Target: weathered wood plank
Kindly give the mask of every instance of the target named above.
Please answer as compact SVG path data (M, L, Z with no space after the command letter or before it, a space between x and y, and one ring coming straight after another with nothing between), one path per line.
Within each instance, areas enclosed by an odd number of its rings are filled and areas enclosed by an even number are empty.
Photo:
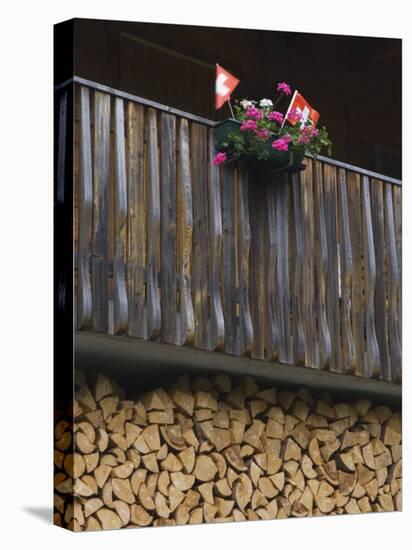
M377 180L372 180L371 185L371 209L376 268L376 275L374 301L376 334L380 357L380 377L386 380L390 379L390 358L388 332L388 325L386 299L386 275L385 240L385 227L384 206L383 185L381 181Z
M65 181L66 159L66 148L67 126L68 123L67 118L68 109L67 111L68 93L66 89L60 94L59 105L58 139L57 162L57 177L56 200L58 204L62 205L64 202Z
M146 211L144 165L144 107L130 101L127 107L128 111L127 122L127 164L128 172L127 183L128 187L127 246L128 267L127 274L128 306L128 319L129 327L128 331L131 336L143 338L145 334L145 277L146 255Z
M375 323L375 309L374 305L376 273L375 246L373 232L371 208L370 187L369 178L365 175L362 179L363 222L363 240L362 245L365 264L365 300L364 304L365 312L366 338L365 346L366 356L366 367L363 374L364 377L379 377L379 351L376 334Z
M362 219L361 196L361 184L360 175L350 171L347 175L347 195L348 203L349 223L351 235L352 257L352 282L351 305L351 319L354 341L355 363L355 374L359 376L363 376L365 365L364 336L365 330L365 320L363 302L362 269Z
M319 368L319 363L317 357L317 347L318 337L316 323L315 274L314 258L315 260L314 223L313 194L313 179L312 160L306 159L305 161L306 167L305 171L301 172L302 188L302 202L304 233L304 249L305 251L303 265L303 283L302 306L303 328L305 336L305 366L315 368Z
M235 199L236 195L235 190L235 170L234 163L232 163L221 167L222 220L223 236L223 259L222 282L222 305L224 318L225 332L225 340L224 349L227 353L236 354L238 350L237 333L237 296L236 273L236 248L235 225Z
M342 356L342 371L346 373L353 373L355 366L355 356L351 320L352 273L353 269L351 240L349 223L349 219L347 195L346 172L343 168L339 168L338 175L339 220L340 260L341 311L341 334Z
M176 260L176 134L176 119L173 114L161 113L161 133L160 148L161 168L160 172L161 220L160 280L161 288L161 341L177 344L177 328L176 321L177 317Z
M399 277L399 286L397 300L397 315L399 339L402 340L402 285L401 281L402 277L402 190L399 186L393 185L392 188L393 199L394 215L395 236Z
M279 350L278 357L279 361L289 363L291 360L291 347L290 337L291 333L290 320L290 301L289 278L289 239L288 235L289 227L288 182L284 173L276 174L273 182L275 199L276 242L277 253L276 262L276 281L278 312L279 332Z
M315 168L314 188L315 206L314 212L316 212L315 219L315 267L317 294L317 309L318 327L319 349L319 368L324 369L329 368L331 360L331 341L326 311L327 306L326 293L326 282L328 266L328 248L326 230L325 212L323 186L323 166L319 161L315 161Z
M385 219L387 259L388 307L389 352L391 366L390 373L388 373L388 380L392 381L401 382L402 378L402 365L401 348L398 327L398 299L400 287L400 268L398 260L396 245L394 212L392 190L392 184L384 183L385 201Z
M92 319L92 300L91 285L89 271L89 260L90 256L89 247L89 241L92 219L93 192L92 171L92 159L90 125L90 104L89 89L81 86L80 95L80 171L79 202L80 206L79 223L79 244L78 267L79 274L78 281L78 297L77 302L78 324L78 329L85 329L90 327Z
M192 346L194 339L194 315L191 291L191 263L193 224L192 209L192 190L190 164L189 128L187 119L181 118L179 125L179 146L177 188L177 260L179 280L180 314L180 345L187 344Z
M304 252L303 237L303 218L301 202L301 181L299 172L292 175L293 211L293 223L295 228L293 238L293 262L294 268L293 285L293 289L291 297L292 325L293 353L293 361L295 365L304 365L305 355L305 347L302 316L302 300L303 256Z
M254 171L250 174L249 197L251 236L250 259L249 269L250 271L250 283L249 292L250 306L253 329L253 340L251 352L252 358L259 359L265 359L266 347L266 324L267 294L265 270L264 249L266 206L266 196L264 184L262 180L262 175Z
M194 122L191 126L191 158L192 178L193 234L192 277L192 288L195 318L195 335L194 344L196 348L208 349L209 343L208 321L209 317L208 285L209 267L209 241L208 234L209 220L207 164L207 128Z
M267 286L268 308L267 336L268 346L267 354L270 359L275 360L279 360L279 352L281 336L280 331L280 310L278 284L279 277L278 268L278 255L279 239L285 237L278 234L278 227L276 223L276 214L277 210L276 205L277 199L275 187L282 182L276 181L272 181L266 187L266 193L268 220L267 227ZM282 351L283 357L285 353L283 345Z
M109 95L96 91L94 98L94 147L93 170L93 226L92 249L92 277L93 299L93 319L92 326L95 331L108 332L109 322L109 222L108 216L110 145L110 105L111 99Z
M208 165L209 179L208 183L209 225L210 259L209 268L210 318L209 348L213 350L222 350L224 345L225 329L221 298L221 289L220 278L222 263L222 213L221 200L220 175L218 167L214 166L212 161L215 153L214 142L214 133L211 128L208 132Z
M331 358L330 371L341 372L342 366L342 354L340 324L340 305L339 260L339 253L337 227L337 187L336 168L329 165L325 165L324 172L324 193L325 215L328 255L327 288L327 317L331 340Z
M160 246L160 187L158 143L157 120L157 115L154 109L148 109L147 164L147 259L146 263L147 307L147 318L145 339L157 339L160 333L161 321L161 313L159 293L158 268L158 253Z
M238 283L239 293L239 309L238 342L239 346L238 351L238 355L250 355L253 338L253 329L250 311L249 300L249 260L251 236L250 232L249 209L248 194L249 180L247 166L240 161L238 173L238 191L237 195L238 201L238 263L239 279Z
M125 146L124 107L124 103L122 99L116 97L115 104L115 114L114 130L115 148L114 152L115 160L114 214L114 258L113 262L114 280L114 315L113 320L114 334L122 334L126 332L128 324L128 312L126 286L125 259L126 246L127 194L126 179Z

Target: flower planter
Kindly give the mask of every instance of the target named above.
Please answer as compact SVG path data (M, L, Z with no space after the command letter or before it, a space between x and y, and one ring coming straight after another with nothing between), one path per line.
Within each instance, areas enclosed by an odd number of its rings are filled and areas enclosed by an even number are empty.
M273 136L273 139L269 139L267 143L267 148L270 158L263 160L258 159L255 155L247 154L243 154L240 158L245 159L250 164L254 164L268 168L274 171L286 171L290 173L301 171L306 168L302 163L306 149L302 146L291 146L289 151L280 151L273 149L271 145L276 136ZM228 141L229 134L233 132L239 132L241 124L241 122L235 119L230 118L216 123L214 128L215 134L215 144L217 149L220 149L224 143Z

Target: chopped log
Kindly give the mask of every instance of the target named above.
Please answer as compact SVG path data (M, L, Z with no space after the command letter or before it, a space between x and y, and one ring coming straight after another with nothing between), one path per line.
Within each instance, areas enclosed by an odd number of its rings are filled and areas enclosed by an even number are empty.
M240 453L240 445L234 445L226 449L225 449L223 453L228 463L232 468L238 472L243 472L247 471L247 466L244 461Z
M113 492L118 499L129 504L133 504L135 501L135 497L132 490L129 479L125 479L113 478L112 483Z
M154 473L158 473L159 471L158 463L157 462L155 453L151 453L143 456L142 459L143 463L147 470Z
M160 429L162 436L165 441L171 448L175 450L180 451L186 448L186 440L185 442L186 437L183 437L182 432L181 426L177 425L170 425L166 426L162 426Z
M112 510L106 508L102 508L96 512L98 518L101 523L103 529L118 529L122 527L122 523L118 515Z
M129 505L122 501L118 500L114 502L114 504L115 510L121 521L123 526L127 526L129 524L131 515L130 513L130 509Z
M195 475L185 474L181 472L172 472L170 475L171 481L175 487L181 491L186 491L190 489L193 485L195 481ZM202 474L206 475L205 471L205 467L203 464L202 470ZM216 469L213 462L212 463ZM196 475L196 468L195 473Z
M153 520L152 516L140 505L135 504L131 506L131 516L130 521L134 524L142 527L150 525Z
M200 481L209 481L213 480L216 475L218 470L213 460L209 456L201 455L197 457L194 472L194 476Z
M245 473L241 473L238 480L235 483L234 490L234 494L235 500L239 509L243 512L250 501L252 496L253 490L252 484L249 478Z
M212 482L207 482L199 485L197 488L200 494L205 502L213 505L215 502L214 503L213 489L214 483Z
M313 463L317 465L322 465L323 463L323 459L321 454L320 451L318 440L315 438L310 441L308 449L309 453L309 455Z

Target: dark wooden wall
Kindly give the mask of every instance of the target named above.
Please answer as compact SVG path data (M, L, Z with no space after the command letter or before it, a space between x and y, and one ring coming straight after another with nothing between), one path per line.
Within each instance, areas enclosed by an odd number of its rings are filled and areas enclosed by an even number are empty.
M321 114L321 122L329 128L334 144L333 158L401 178L401 40L391 39L204 27L74 19L74 70L77 75L210 118L216 118L214 107L214 64L218 62L242 80L233 97L274 97L274 83L285 80L302 92L305 97ZM216 114L219 118L228 116L228 109L224 108Z

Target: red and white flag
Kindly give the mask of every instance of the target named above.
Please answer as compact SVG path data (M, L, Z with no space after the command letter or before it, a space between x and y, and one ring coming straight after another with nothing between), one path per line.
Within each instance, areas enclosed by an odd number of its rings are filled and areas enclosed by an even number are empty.
M318 112L309 105L309 104L296 89L293 96L285 117L285 120L288 120L293 126L299 122L302 129L308 122L314 126L316 126L320 116ZM299 113L301 117L295 117L292 115L296 112Z
M230 95L239 83L240 81L235 77L216 63L216 74L215 97L215 105L216 109L220 109L224 104L224 103L230 99Z

